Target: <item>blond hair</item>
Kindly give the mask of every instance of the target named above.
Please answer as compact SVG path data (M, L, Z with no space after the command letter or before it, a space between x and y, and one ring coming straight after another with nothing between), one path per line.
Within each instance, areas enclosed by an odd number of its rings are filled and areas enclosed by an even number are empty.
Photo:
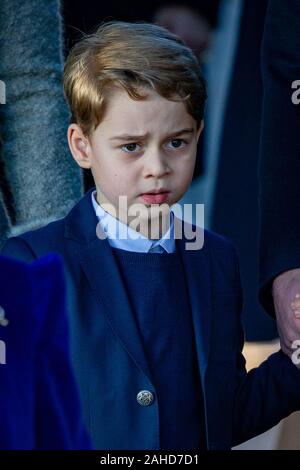
M103 118L107 104L109 93L117 87L125 90L132 99L137 100L145 99L146 95L141 95L141 87L154 90L163 97L176 101L185 101L187 112L193 116L199 126L203 117L204 107L206 96L205 83L201 73L200 63L192 51L180 38L163 27L154 24L143 22L130 23L118 21L109 21L101 24L95 32L83 37L72 49L67 59L64 70L64 90L72 115L72 121L78 124L87 135L97 127Z

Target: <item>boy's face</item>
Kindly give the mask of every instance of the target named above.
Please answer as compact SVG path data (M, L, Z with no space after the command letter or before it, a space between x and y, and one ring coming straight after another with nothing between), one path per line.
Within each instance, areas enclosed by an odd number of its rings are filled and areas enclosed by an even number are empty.
M89 138L83 135L78 125L70 124L68 132L69 145L74 158L82 168L90 168L94 178L97 191L97 199L100 204L109 203L114 206L118 219L126 221L127 214L123 213L119 206L119 196L127 196L127 208L136 203L142 204L150 209L150 205L163 203L170 206L180 200L189 187L192 179L195 163L198 138L202 130L202 124L197 132L195 119L186 111L184 103L171 101L162 97L154 91L147 90L148 98L141 101L132 100L124 90L115 90L110 98L104 118ZM165 195L147 196L143 194L162 189Z

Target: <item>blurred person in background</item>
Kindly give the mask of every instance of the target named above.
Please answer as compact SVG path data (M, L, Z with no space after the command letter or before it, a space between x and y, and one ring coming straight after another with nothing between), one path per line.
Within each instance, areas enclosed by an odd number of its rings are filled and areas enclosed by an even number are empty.
M62 217L82 195L82 179L81 174L74 164L69 152L65 135L69 118L68 110L63 96L62 85L63 52L62 43L62 23L60 11L60 1L50 0L45 3L41 0L31 0L24 2L20 0L0 0L0 80L5 83L6 95L5 103L0 104L0 128L1 144L0 167L0 245L9 236L39 227L58 217Z
M65 296L65 280L61 261L57 255L50 254L30 264L0 256L0 431L0 449L27 450L57 449L66 450L91 449L91 445L83 424L78 392L70 361Z
M300 192L299 180L300 168L300 142L299 138L300 120L299 89L300 81L300 37L299 33L300 15L300 2L296 0L269 0L262 49L262 71L264 90L259 173L260 231L260 299L263 306L268 313L277 319L281 347L290 357L295 350L292 342L300 340L300 320L296 307L295 296L300 293ZM284 422L283 432L279 444L282 449L300 449L300 414L296 413Z

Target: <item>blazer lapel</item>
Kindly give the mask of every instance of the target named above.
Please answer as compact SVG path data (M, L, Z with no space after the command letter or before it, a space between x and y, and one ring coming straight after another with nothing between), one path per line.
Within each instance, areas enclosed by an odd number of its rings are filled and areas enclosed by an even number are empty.
M209 355L211 342L212 318L212 309L211 288L212 290L210 259L208 248L204 245L201 249L193 250L186 249L192 241L186 239L185 234L184 227L190 231L192 226L186 222L182 221L176 217L174 217L176 243L182 258L187 283L192 313L195 335L196 345L201 377L203 386L204 386L204 376L206 371ZM203 237L205 232L202 228L197 227L197 236L199 240ZM194 231L197 226L193 226Z
M228 413L228 409L224 409L224 399L231 397L220 397L220 377L220 373L222 382L229 380L228 375L224 375L224 370L220 370L210 369L210 374L208 374L208 366L210 362L210 354L211 350L214 309L213 302L213 293L214 285L212 277L212 269L210 249L205 242L202 248L198 250L192 251L187 250L185 237L183 236L176 241L181 254L185 271L190 299L195 333L196 345L205 405L207 441L208 449L229 449L231 432L230 429L231 417ZM200 238L205 235L205 231L198 227L199 231L197 236ZM176 224L180 227L181 220Z
M142 342L128 298L120 274L118 267L115 262L113 253L108 241L98 237L99 231L103 233L97 219L90 199L92 190L76 205L73 215L71 211L69 219L66 223L66 236L73 238L81 242L81 247L79 251L79 261L84 272L89 282L92 291L99 304L99 315L104 314L113 332L119 339L123 347L132 358L139 369L151 380L150 372Z

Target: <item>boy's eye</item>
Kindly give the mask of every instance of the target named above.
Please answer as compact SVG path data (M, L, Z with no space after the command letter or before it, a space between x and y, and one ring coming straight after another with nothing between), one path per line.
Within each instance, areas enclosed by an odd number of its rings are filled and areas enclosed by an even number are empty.
M173 148L180 148L182 147L181 143L187 144L187 142L185 140L181 139L173 139L169 142L172 143L173 143ZM174 144L175 142L175 146Z
M137 149L138 144L136 143L130 143L123 145L121 148L122 150L125 149L124 151L127 153L134 153Z
M133 153L139 150L140 144L136 143L132 142L134 143L129 143L122 146L121 149L126 153ZM176 149L178 149L182 147L183 145L181 144L187 144L187 142L185 140L181 139L173 139L168 142L173 144L171 148Z

